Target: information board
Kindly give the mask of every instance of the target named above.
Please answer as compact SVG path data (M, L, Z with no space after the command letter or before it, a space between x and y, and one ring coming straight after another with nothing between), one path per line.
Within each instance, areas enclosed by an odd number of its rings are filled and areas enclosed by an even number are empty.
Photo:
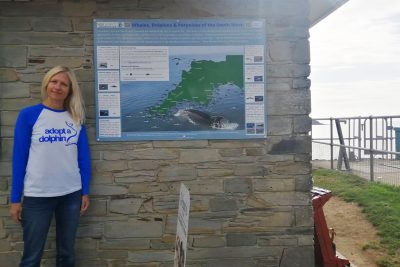
M177 226L175 246L174 267L185 267L187 255L187 246L189 223L190 201L190 192L184 184L181 184L180 190L179 205L178 209Z
M96 128L98 141L156 140L213 139L245 139L266 137L266 87L265 64L266 37L264 20L234 19L162 20L126 20L94 19L94 45L96 100Z

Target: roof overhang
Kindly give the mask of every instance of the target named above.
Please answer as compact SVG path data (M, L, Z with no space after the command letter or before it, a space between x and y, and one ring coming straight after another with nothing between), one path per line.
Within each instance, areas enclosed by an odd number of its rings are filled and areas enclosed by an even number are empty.
M309 0L310 11L309 16L310 24L310 28L329 15L344 4L350 0Z

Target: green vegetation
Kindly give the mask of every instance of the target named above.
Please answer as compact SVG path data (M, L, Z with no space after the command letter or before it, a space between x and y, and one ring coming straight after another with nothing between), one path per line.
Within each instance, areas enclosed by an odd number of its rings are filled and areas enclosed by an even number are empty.
M357 176L332 170L324 169L317 169L313 171L314 182L315 186L321 187L331 190L334 195L338 196L346 201L358 203L367 218L376 228L381 239L381 244L375 244L365 245L363 249L382 249L387 252L388 256L376 263L381 267L400 267L400 188L379 183L371 182Z
M217 62L206 60L192 62L190 70L182 72L182 81L177 85L176 89L168 93L166 100L159 106L152 109L151 111L160 114L165 114L169 108L175 106L177 102L186 101L191 101L206 105L211 101L214 89L219 86L230 83L237 85L240 89L244 87L243 70L243 55L227 55L225 61Z

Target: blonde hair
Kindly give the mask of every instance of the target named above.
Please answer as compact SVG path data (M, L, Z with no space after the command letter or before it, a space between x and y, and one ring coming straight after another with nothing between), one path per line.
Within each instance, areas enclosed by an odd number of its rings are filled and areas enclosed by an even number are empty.
M70 91L67 97L64 102L64 107L71 115L74 121L79 124L83 124L85 120L85 110L84 103L79 85L76 78L75 74L72 70L67 67L61 66L55 66L46 73L43 79L41 89L41 93L43 101L47 99L48 95L47 94L47 87L50 81L53 76L59 73L64 73L68 76L70 83Z

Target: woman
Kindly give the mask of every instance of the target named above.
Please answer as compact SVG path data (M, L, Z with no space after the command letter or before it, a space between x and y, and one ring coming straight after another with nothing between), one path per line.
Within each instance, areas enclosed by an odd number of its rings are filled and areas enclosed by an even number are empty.
M79 86L72 70L58 65L47 72L42 82L42 103L22 109L17 119L14 136L11 201L10 214L14 222L22 224L24 244L24 250L20 267L39 266L53 214L55 215L56 225L56 240L57 250L56 263L58 267L74 266L74 243L80 215L86 211L89 205L90 160L88 139L83 123L85 118L84 105Z

